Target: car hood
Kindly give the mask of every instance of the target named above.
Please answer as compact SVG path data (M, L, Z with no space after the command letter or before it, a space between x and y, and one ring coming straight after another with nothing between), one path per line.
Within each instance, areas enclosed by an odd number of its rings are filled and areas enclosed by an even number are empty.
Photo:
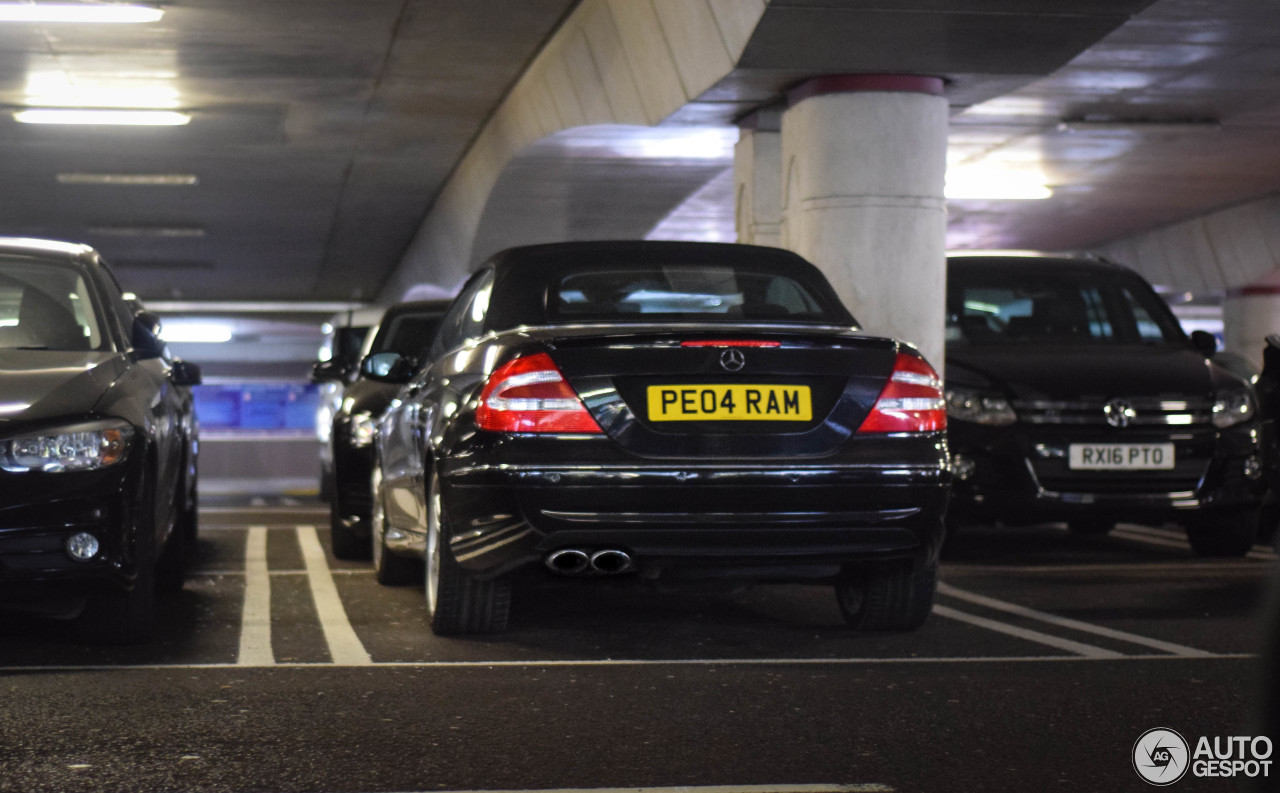
M3 350L0 354L0 427L18 422L37 421L48 418L90 413L106 391L125 371L126 363L122 354L111 352L82 352Z
M1239 380L1209 362L1198 351L1177 347L1024 347L1003 346L959 348L947 350L946 380L957 386L993 390L1013 399L1031 400L1036 399L1069 400L1091 397L1208 396L1216 389L1239 385Z

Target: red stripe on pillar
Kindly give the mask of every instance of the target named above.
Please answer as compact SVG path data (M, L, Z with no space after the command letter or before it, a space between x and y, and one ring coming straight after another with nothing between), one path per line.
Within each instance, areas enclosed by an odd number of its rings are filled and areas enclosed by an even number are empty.
M861 92L908 92L940 96L944 95L945 81L938 77L915 75L869 74L857 74L855 75L830 75L811 79L790 90L788 94L788 104L793 106L810 97L827 94Z
M1227 290L1225 294L1230 297L1271 296L1276 296L1280 295L1280 285L1257 285L1231 289Z

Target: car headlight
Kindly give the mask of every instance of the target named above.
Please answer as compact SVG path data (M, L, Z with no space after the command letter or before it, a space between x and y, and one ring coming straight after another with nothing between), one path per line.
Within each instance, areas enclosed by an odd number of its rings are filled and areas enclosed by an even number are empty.
M364 447L370 445L373 441L377 425L376 421L369 412L360 412L352 415L350 423L351 446L356 447Z
M981 393L967 389L949 386L945 391L945 398L948 417L952 419L993 426L1005 426L1017 422L1017 417L1008 400L999 396Z
M1212 410L1212 423L1219 428L1225 428L1246 421L1255 415L1255 404L1251 393L1247 388L1236 391L1219 394L1215 399Z
M0 470L17 473L37 471L50 473L57 472L96 470L114 465L125 459L134 430L132 426L123 422L94 422L48 430L40 433L0 439Z

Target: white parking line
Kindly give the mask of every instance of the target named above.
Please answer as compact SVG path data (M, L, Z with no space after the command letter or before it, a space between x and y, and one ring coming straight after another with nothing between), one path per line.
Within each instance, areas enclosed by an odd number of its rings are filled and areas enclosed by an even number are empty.
M590 788L555 789L525 789L470 791L437 791L433 793L894 793L894 788L878 783L859 783L855 784L826 784L722 785L664 787Z
M1213 657L1213 653L1183 645L1168 642L1055 615L1015 604L965 591L944 583L939 583L938 593L986 607L1053 625L1135 644L1185 657Z
M298 526L296 531L308 577L308 581L333 665L366 666L372 664L372 659L353 629L341 601L316 530L315 526Z
M412 661L377 662L364 666L371 669L524 669L617 667L822 666L846 667L851 666L1003 664L1021 664L1119 662L1258 661L1259 655L1249 653L1222 653L1203 658L1192 658L1161 653L1108 657L1079 655L924 657L767 658L665 659L544 660ZM239 665L226 663L150 664L25 665L0 667L0 673L151 671L237 669ZM278 662L273 669L284 669L331 671L338 667L332 663Z
M1183 534L1168 531L1157 528L1138 525L1125 524L1114 531L1114 535L1138 541L1187 549L1191 546ZM1250 558L1266 560L1275 560L1279 558L1274 550L1264 545L1255 545L1246 555Z
M1118 659L1126 657L1121 653L1096 646L1024 628L1014 625L960 611L944 605L935 604L933 608L934 614L981 627L1018 638L1069 652L1085 657L1099 659Z
M243 666L269 666L274 664L271 636L270 582L267 564L267 528L260 526L253 526L248 529L245 550L245 586L237 664Z

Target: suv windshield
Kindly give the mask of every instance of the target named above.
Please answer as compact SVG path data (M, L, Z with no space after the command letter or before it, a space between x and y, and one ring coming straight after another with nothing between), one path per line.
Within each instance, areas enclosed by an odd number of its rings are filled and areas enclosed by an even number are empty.
M0 349L76 350L83 351L101 349L105 342L87 280L82 272L73 266L16 256L0 256Z
M1186 338L1174 317L1156 294L1136 279L1111 277L1107 274L1049 273L1038 267L1023 274L1007 271L959 275L951 271L948 288L946 337L948 345L1055 344L1186 344Z
M584 270L567 275L553 286L551 305L554 314L564 319L606 321L633 319L680 319L701 320L731 317L750 320L819 321L829 318L819 298L798 281L784 275L759 272L746 272L723 266L674 265L643 268Z

